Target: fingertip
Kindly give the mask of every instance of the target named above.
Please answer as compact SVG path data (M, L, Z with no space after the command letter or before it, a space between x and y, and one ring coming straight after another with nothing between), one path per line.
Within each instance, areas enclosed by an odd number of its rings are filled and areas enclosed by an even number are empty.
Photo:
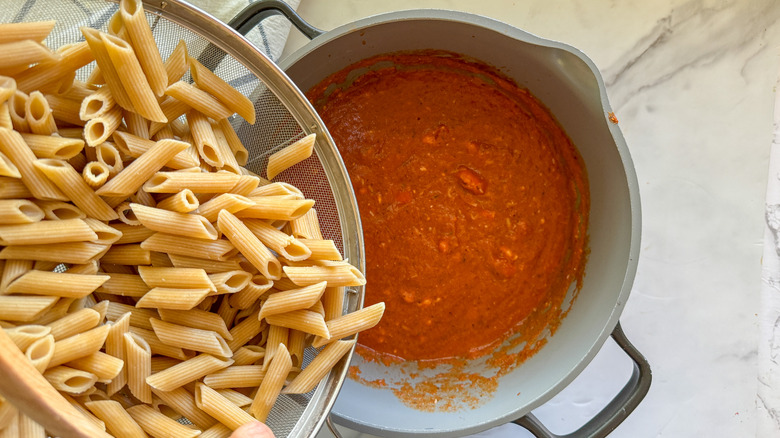
M230 438L275 438L275 437L271 429L262 422L257 421L249 423L243 425L234 431Z

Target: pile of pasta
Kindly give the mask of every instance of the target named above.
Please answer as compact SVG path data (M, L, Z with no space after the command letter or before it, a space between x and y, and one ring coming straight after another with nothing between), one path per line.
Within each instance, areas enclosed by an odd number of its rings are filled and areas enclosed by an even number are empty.
M106 31L81 28L85 41L52 50L42 44L55 22L0 24L0 52L5 53L0 69L0 153L0 365L5 367L0 388L7 389L0 405L0 435L42 437L58 432L35 423L35 403L15 406L8 387L37 387L42 404L67 403L108 436L226 437L246 421L265 420L280 393L309 393L354 345L353 334L376 325L385 309L383 303L343 315L345 288L366 284L363 274L343 258L333 241L322 238L314 205L294 185L269 180L312 154L314 134L293 142L269 157L267 180L244 169L248 156L229 120L235 114L254 124L254 104L190 56L183 40L164 62L157 48L140 1L122 0ZM86 82L76 80L76 71L97 61ZM305 368L303 356L307 347L322 348ZM194 83L182 80L188 70Z

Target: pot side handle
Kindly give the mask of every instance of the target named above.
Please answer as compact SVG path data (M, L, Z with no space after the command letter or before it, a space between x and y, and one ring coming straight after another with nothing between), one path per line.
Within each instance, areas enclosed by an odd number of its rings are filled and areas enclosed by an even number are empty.
M590 420L578 429L566 435L556 435L549 430L534 416L530 413L513 422L523 427L539 438L577 438L581 437L598 438L605 437L621 424L638 405L646 395L650 387L652 374L649 363L637 349L631 344L618 323L611 334L616 343L620 346L633 361L633 372L629 380L616 396L597 414Z
M228 24L238 32L245 35L263 20L274 15L282 15L288 19L297 29L310 39L313 39L323 34L323 31L312 26L302 19L295 10L282 0L260 0L249 5L236 15Z

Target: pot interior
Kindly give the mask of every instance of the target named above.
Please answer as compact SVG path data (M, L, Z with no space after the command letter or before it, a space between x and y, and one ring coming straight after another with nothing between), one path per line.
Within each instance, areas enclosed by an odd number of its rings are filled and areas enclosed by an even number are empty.
M390 390L369 387L347 378L333 409L337 422L357 430L384 436L405 436L412 434L455 436L476 432L520 417L546 401L576 377L597 352L617 322L632 285L639 249L640 214L637 182L630 156L618 126L607 119L610 111L602 79L593 63L577 50L565 45L541 39L512 27L486 18L448 11L404 11L365 19L336 29L321 36L279 63L300 89L306 91L329 75L361 59L387 52L429 49L453 51L492 65L530 91L549 108L580 151L587 169L591 199L589 238L590 253L582 287L567 316L541 350L499 381L497 390L477 408L448 412L424 412L405 406ZM363 378L388 372L384 367L366 363L356 354L351 364L360 366Z

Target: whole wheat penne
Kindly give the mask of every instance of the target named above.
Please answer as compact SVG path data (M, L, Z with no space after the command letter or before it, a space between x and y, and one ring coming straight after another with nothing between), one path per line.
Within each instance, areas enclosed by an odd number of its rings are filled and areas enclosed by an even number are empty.
M15 427L15 423L18 415L18 411L14 405L8 401L4 399L0 399L0 426L4 429L11 427ZM13 433L18 433L17 430L13 430Z
M161 319L165 322L198 329L215 332L227 340L232 340L232 336L229 331L223 319L216 314L206 311L195 309L185 311L165 309L158 309Z
M262 367L265 371L271 362L276 353L280 348L281 345L289 345L289 334L290 330L286 327L272 325L268 327L265 354L263 361Z
M105 383L109 382L117 376L124 366L124 360L99 351L92 354L66 363L66 366L79 370L88 372L97 376L98 381Z
M135 243L140 243L155 233L154 231L140 225L131 225L123 223L113 223L110 225L122 234L119 240L116 241L115 244Z
M302 309L281 314L269 315L265 319L269 325L275 325L298 330L327 339L331 338L328 328L321 314L306 309Z
M124 166L122 157L117 148L111 142L102 142L94 147L95 155L96 160L108 167L110 177L114 176L123 170Z
M317 209L311 208L307 213L297 219L292 220L290 223L290 228L293 236L300 239L323 239L316 210Z
M89 308L84 308L72 313L70 313L48 324L48 328L55 341L57 341L82 333L95 327L101 322L101 316L96 310Z
M19 132L29 132L29 124L26 116L27 102L29 98L28 94L18 89L10 96L8 103L8 107L13 129Z
M145 283L150 287L190 288L197 289L207 289L211 291L216 291L216 288L204 270L193 268L166 268L139 266L138 269L139 274Z
M174 267L181 268L192 268L203 269L207 274L226 271L242 269L242 268L237 259L232 259L224 261L212 260L175 254L169 254L169 257Z
M46 84L54 82L88 64L94 60L94 56L86 42L81 42L61 47L58 51L61 59L51 62L43 62L29 68L15 77L18 89L28 93L36 90L43 89Z
M243 223L264 245L273 250L282 257L289 260L296 261L305 260L311 256L311 251L297 239L281 231L261 220L255 219L243 219Z
M34 267L34 262L31 260L15 259L11 258L5 262L0 279L0 294L5 294L6 289L9 284Z
M223 261L235 255L237 250L230 241L222 239L212 240L189 238L163 233L156 233L141 243L141 247L152 251L156 251L193 257L200 257L212 260L218 260ZM0 251L0 258L2 258L2 251Z
M250 198L253 203L251 207L242 210L235 215L240 218L250 218L265 219L289 221L297 219L304 215L311 209L315 202L309 199L285 199L284 197L272 196Z
M266 350L262 347L254 345L246 345L241 347L235 351L233 356L234 366L252 365L263 359Z
M127 381L127 385L131 392L136 398L145 403L152 403L152 398L151 387L147 384L146 380L151 374L151 357L152 353L149 344L141 337L131 332L123 334L125 345Z
M26 102L25 115L31 132L35 134L44 135L50 135L57 132L57 128L52 111L44 95L38 91L33 91Z
M229 438L233 432L230 428L218 422L202 432L199 438Z
M328 287L349 286L358 286L366 284L365 277L358 269L351 265L345 263L340 265L328 266L312 266L304 267L284 266L283 270L289 279L299 286L307 286L322 281L327 281Z
M251 414L259 421L265 421L282 388L289 373L292 367L292 364L289 353L285 345L281 344L279 349L271 362L266 374L257 391L250 409Z
M385 309L385 304L381 302L376 304L366 307L331 320L327 321L330 339L326 339L317 337L311 342L316 349L330 342L350 336L373 327L381 320Z
M2 65L4 71L12 70L16 67L27 67L31 64L35 64L41 62L52 62L60 60L60 55L54 52L39 42L27 39L12 42L0 43L0 65Z
M202 383L197 383L195 390L195 398L196 406L219 421L230 429L234 430L244 424L255 421L253 417L216 391Z
M16 81L11 77L5 76L0 76L0 103L6 103L17 90Z
M177 81L179 81L188 69L187 60L187 47L184 40L180 40L174 49L164 63L164 67L167 75L167 85L170 85Z
M126 168L98 190L96 193L103 196L128 196L137 191L144 183L148 179L161 168L174 156L181 151L189 147L189 144L175 140L166 140L157 141L154 146L137 158Z
M56 366L48 369L42 374L51 385L59 391L74 395L78 395L83 393L93 386L97 382L97 378L94 374L64 366Z
M230 333L233 338L232 340L228 341L228 347L233 351L234 351L243 346L253 338L262 332L266 324L260 321L257 317L257 310L240 322L236 324L230 329Z
M242 169L234 155L234 154L226 137L222 130L216 122L210 120L211 130L216 140L216 145L218 152L218 156L223 158L224 162L220 169L226 171L240 175L244 175Z
M101 263L124 265L149 265L151 261L150 251L146 249L142 248L140 244L125 244L123 245L112 245L109 250L105 253L101 259Z
M138 157L155 145L155 141L142 138L127 132L114 132L113 139L117 145L128 150L131 156ZM179 169L190 168L199 164L197 157L193 157L188 151L189 147L175 155L165 163L165 167L169 167L175 169Z
M93 275L98 273L99 263L97 260L94 259L84 264L73 264L68 267L67 272L75 274L84 274Z
M13 129L13 120L12 122L9 106L9 101L4 101L0 106L0 127L8 129ZM0 93L3 90L0 86Z
M111 226L106 223L93 218L84 218L83 220L92 230L97 235L96 239L91 241L94 243L109 245L116 243L122 236L122 232Z
M0 176L0 199L6 199L29 198L33 196L33 195L24 183L20 179L4 176Z
M303 366L304 352L308 344L307 340L309 336L307 333L296 330L290 330L288 336L289 348L293 369L300 370Z
M19 133L4 128L0 128L0 151L7 156L17 168L21 175L21 179L24 184L36 198L42 199L61 200L67 200L68 198L59 189L55 184L50 181L42 171L33 165L36 160L35 156L23 139Z
M56 24L55 20L48 21L9 23L0 24L0 42L3 43L18 41L27 39L38 42L42 42L49 34Z
M216 97L221 103L246 120L249 124L254 124L256 115L254 105L248 98L232 87L223 80L193 58L188 58L190 72L194 81L198 87Z
M42 201L36 199L32 201L44 211L45 219L53 220L80 219L86 218L86 214L77 207L71 204L59 201Z
M67 160L72 158L83 150L84 146L84 141L79 139L66 138L57 136L53 136L24 133L22 137L25 142L37 158L51 158Z
M97 239L97 235L84 220L79 219L56 220L58 221L45 220L26 224L6 225L0 225L0 241L7 245L26 245L86 241L92 241Z
M25 199L10 199L8 200L0 200L0 224L4 225L34 223L44 219L44 213L42 209L30 201Z
M150 309L140 309L130 305L114 302L108 302L108 306L106 312L106 318L110 321L116 321L126 313L130 313L130 326L133 326L150 330L152 329L149 318L155 318L159 317L157 311Z
M215 240L219 237L217 231L211 223L202 216L195 214L189 214L170 211L160 208L148 207L140 204L132 203L130 205L137 219L146 227L153 230L164 233L211 240Z
M77 126L84 126L85 122L78 117L78 112L80 105L79 101L61 96L52 94L45 94L45 97L48 103L55 121Z
M247 195L249 198L265 196L282 196L289 195L291 199L304 199L305 197L301 191L296 187L288 183L282 182L275 182L259 186Z
M25 355L27 358L40 373L42 373L47 369L52 357L54 353L54 347L55 341L53 335L47 335L35 341L26 348Z
M131 274L111 273L107 273L108 279L105 283L96 290L99 292L114 295L139 298L146 294L150 289L139 275Z
M288 146L276 152L269 156L267 170L267 178L270 180L288 168L308 158L312 155L314 146L316 139L316 135L312 133Z
M28 416L20 414L18 419L19 437L22 438L45 438L48 436L44 427Z
M271 294L265 301L257 318L261 319L270 316L302 309L307 309L320 300L325 290L326 282L320 282L303 288L284 291Z
M230 294L238 292L248 285L252 278L252 274L242 270L235 270L233 271L229 271L211 274L208 276L216 287L216 292L213 294Z
M84 126L84 138L88 145L92 146L96 146L106 141L121 124L123 116L123 109L117 105L102 114L94 117L88 120Z
M233 364L233 359L221 359L208 354L202 354L150 376L146 381L154 388L163 391L169 391L181 387L186 384L201 378L216 371L227 367Z
M96 257L106 250L107 246L86 242L67 242L69 243L46 244L8 246L0 250L0 259L15 259L36 260L53 261L63 263L84 264Z
M157 207L166 210L182 213L188 213L196 210L199 206L199 201L190 189L185 189L164 199L157 204Z
M29 323L33 324L46 325L66 315L75 300L74 298L60 298L51 308L34 320Z
M153 330L149 329L149 330L137 327L131 326L129 330L133 333L144 338L150 347L153 355L158 356L156 355L164 356L181 361L187 360L195 355L195 352L182 349L181 347L169 345L162 342L157 336Z
M28 322L36 319L42 314L51 308L57 301L58 297L38 296L0 296L0 320Z
M101 32L95 29L81 27L81 31L90 47L96 62L106 84L105 86L109 88L116 103L125 109L133 111L133 104L128 95L114 66L106 48L104 42L100 36Z
M230 122L228 118L218 119L217 124L221 130L238 164L242 166L246 165L248 158L248 151L239 138Z
M109 326L103 325L61 340L55 342L55 346L54 353L48 367L54 367L91 354L101 349L107 337Z
M187 188L196 193L224 193L231 189L239 179L238 175L228 172L218 172L214 173L200 172L180 172L156 172L144 185L144 189L150 193L175 193Z
M225 157L217 143L217 140L207 117L203 114L194 109L187 112L187 121L191 130L194 144L198 150L201 159L210 165L220 169L225 163Z
M229 357L233 355L224 338L215 332L210 330L204 330L171 323L156 319L151 319L151 323L158 338L164 343L199 352L206 353L221 357Z
M103 275L87 275L41 271L32 269L8 285L6 289L6 293L21 293L35 295L45 295L76 298L80 298L89 294L106 281L110 277Z
M16 327L4 329L4 331L8 336L21 351L25 351L33 342L50 334L51 330L49 327L40 325L22 325Z
M273 287L274 282L261 275L254 275L251 280L242 290L230 296L229 301L231 306L240 309L246 309L256 302L256 301Z
M325 291L321 299L324 309L324 317L326 322L339 317L343 315L344 307L345 287L326 287Z
M195 401L193 394L183 388L177 388L171 391L161 391L153 388L153 393L163 401L167 405L201 429L206 429L218 423L215 419L197 407Z
M86 184L79 173L69 164L65 161L53 159L38 159L32 164L50 180L78 206L82 210L90 216L98 219L107 221L117 219L118 217L115 211Z
M191 289L154 287L137 301L136 307L143 308L163 308L177 310L190 310L197 306L210 293L210 289Z
M231 213L224 210L218 214L218 225L219 229L230 241L250 262L254 266L266 277L274 280L281 277L281 264L278 260L253 232L242 222Z
M212 96L206 92L194 86L182 81L178 81L168 86L164 93L186 104L190 107L207 116L215 120L223 119L230 116L233 112Z
M122 360L124 362L126 357L126 353L124 335L129 332L132 313L128 312L122 315L111 324L108 332L105 344L105 352L110 355ZM106 385L106 394L112 395L124 387L127 381L127 364L125 363L119 373Z
M87 163L82 170L82 177L87 185L94 190L106 183L110 175L110 170L107 165L98 161L92 161Z
M136 217L133 211L130 206L130 202L122 202L115 207L115 211L118 215L118 219L123 223L127 225L136 226L142 226L140 222Z
M96 117L98 117L106 113L114 107L115 103L113 95L109 86L105 86L93 91L87 96L82 99L78 117L85 122Z
M124 120L128 133L134 136L144 139L150 139L151 137L149 130L149 122L142 116L134 112L125 110L124 113ZM125 148L126 153L130 153Z
M244 388L257 387L262 381L265 375L265 371L261 365L242 365L240 366L234 365L208 375L203 378L203 383L214 389L229 388Z
M151 122L149 128L149 134L153 136L165 126L170 126L170 124L176 122L176 120L190 110L190 106L183 102L170 96L167 96L161 101L160 106L163 112L170 123L166 123L155 122ZM183 138L181 134L179 138Z
M21 174L18 169L9 158L0 151L0 176L15 178L21 178Z
M168 84L168 77L161 56L144 13L142 2L134 0L123 0L119 3L122 20L140 65L152 91L158 96L162 96Z
M191 438L200 435L200 430L196 429L192 429L174 420L146 405L137 405L126 409L132 417L144 430L148 434L155 437L174 437Z
M334 240L314 239L299 239L299 241L311 251L311 255L307 260L324 260L339 261L343 260L342 256L339 250L336 246Z
M243 196L231 193L223 193L206 202L198 207L197 212L199 214L211 222L216 221L219 213L223 209L233 213L234 213L254 205L250 199Z
M344 355L348 353L354 346L356 341L352 340L350 341L337 341L332 343L326 347L313 359L311 363L298 374L282 392L285 394L302 394L311 391Z
M132 438L146 438L147 434L144 431L119 402L112 400L101 400L97 401L88 401L83 404L95 415L106 424L106 430L114 436Z
M248 175L242 174L234 187L230 189L230 193L237 195L246 196L258 187L261 181L258 176L252 175Z

